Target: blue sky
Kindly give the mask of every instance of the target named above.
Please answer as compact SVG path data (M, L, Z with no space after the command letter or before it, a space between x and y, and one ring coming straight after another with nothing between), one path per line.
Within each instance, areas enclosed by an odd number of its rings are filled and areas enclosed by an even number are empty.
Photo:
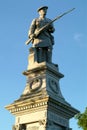
M60 72L64 74L65 76L62 80L61 78L60 84L61 90L64 97L71 105L82 112L84 111L87 106L87 35L87 7L86 9L87 1L85 0L31 0L33 1L25 0L27 1L21 0L14 0L16 1L8 0L0 0L0 84L1 88L0 95L1 95L0 102L0 114L1 120L0 129L6 130L10 130L15 121L15 120L14 116L9 113L4 107L5 106L12 103L15 100L19 98L23 91L25 87L26 81L26 77L22 75L22 72L27 69L27 64L28 64L27 60L28 56L28 50L31 45L27 46L26 47L25 42L28 38L27 34L29 26L33 18L38 17L38 13L36 12L37 8L43 5L47 5L49 7L47 17L52 19L58 15L74 7L76 8L72 13L68 14L62 18L58 21L57 20L54 24L56 30L54 34L55 39L55 43L53 51L53 62L59 65L59 68ZM74 118L70 120L70 127L74 130L79 130L75 119Z

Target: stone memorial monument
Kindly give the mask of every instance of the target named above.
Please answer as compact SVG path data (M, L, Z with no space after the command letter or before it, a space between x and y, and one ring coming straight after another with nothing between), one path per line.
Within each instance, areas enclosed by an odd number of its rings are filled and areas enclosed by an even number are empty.
M52 34L55 30L53 25L53 21L48 18L46 18L46 15L48 7L46 6L42 6L44 7L41 7L37 10L40 16L39 17L34 19L31 24L28 35L29 39L26 43L27 44L31 43L32 41L32 46L29 50L28 65L27 70L23 72L27 79L25 88L22 94L19 99L16 100L11 104L7 106L6 105L6 109L10 111L14 116L15 114L15 123L12 128L12 130L71 130L71 128L69 128L69 121L73 116L79 112L78 110L74 108L66 101L61 92L60 86L59 84L59 80L65 76L61 73L59 71L58 65L53 63L52 60L52 51L54 43L54 38ZM61 17L59 16L58 15L57 19Z

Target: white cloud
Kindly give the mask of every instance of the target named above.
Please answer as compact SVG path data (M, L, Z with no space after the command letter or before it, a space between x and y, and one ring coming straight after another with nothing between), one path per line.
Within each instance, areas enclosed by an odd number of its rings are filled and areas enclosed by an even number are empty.
M83 36L83 34L81 33L75 33L74 36L74 40L78 42L80 42L82 40Z

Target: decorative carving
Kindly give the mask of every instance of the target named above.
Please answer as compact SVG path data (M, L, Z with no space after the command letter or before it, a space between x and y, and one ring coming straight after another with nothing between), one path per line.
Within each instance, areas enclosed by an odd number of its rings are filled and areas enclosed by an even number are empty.
M42 106L47 105L47 102L43 101L39 103L38 103L31 105L33 104L29 105L26 105L22 107L14 108L10 109L10 113L11 111L12 113L25 110L35 108Z
M44 118L43 120L39 120L39 124L45 126L46 124L46 120Z
M53 79L49 79L49 83L50 87L53 92L58 93L58 86L57 82Z
M42 84L42 79L40 78L36 78L32 80L29 87L31 88L29 88L31 92L35 91L39 89L40 89L40 88Z

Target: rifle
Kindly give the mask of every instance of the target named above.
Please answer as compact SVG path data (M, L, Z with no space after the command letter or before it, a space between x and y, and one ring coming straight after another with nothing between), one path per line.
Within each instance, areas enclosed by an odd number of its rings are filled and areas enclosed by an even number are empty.
M34 32L35 37L36 37L43 31L47 28L48 28L49 24L50 25L55 21L59 19L65 15L69 13L75 9L76 8L73 8L69 10L70 11L65 12L62 14L53 19L53 20L45 25L40 29L39 30L36 34ZM30 38L32 39L28 39L25 43L27 45L35 38Z

